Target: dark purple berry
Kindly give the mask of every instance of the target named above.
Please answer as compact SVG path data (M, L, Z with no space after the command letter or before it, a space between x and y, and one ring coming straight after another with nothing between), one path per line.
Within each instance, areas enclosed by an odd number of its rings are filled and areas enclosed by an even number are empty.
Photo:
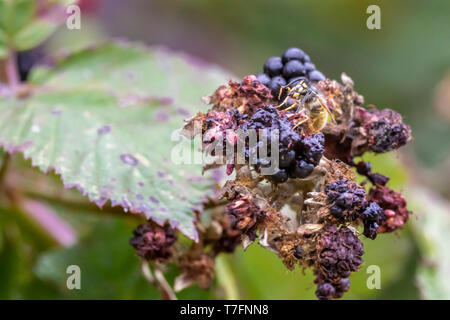
M356 164L357 173L365 176L371 172L372 166L370 162L367 162L361 161Z
M319 285L318 285L317 289L315 293L318 299L323 300L329 300L333 298L335 294L335 289L333 285L329 283L326 282Z
M381 174L377 173L369 173L367 176L371 183L375 185L385 186L390 179L390 178Z
M314 168L314 165L311 164L306 162L303 160L298 160L297 162L296 160L296 165L293 169L291 173L291 175L295 178L303 179L304 178L308 177L312 172Z
M257 76L257 79L263 84L267 87L268 87L271 80L271 79L267 74L263 73L259 73Z
M298 48L292 47L293 48L289 48L284 52L282 57L283 63L287 63L288 61L295 60L299 60L299 61L304 59L305 54L302 50Z
M290 151L280 157L280 163L279 161L280 167L285 168L289 167L294 161L296 155L294 150L290 150Z
M327 203L332 205L330 208L330 213L335 217L341 220L341 222L348 222L353 221L358 218L359 212L365 208L366 204L366 194L364 188L347 179L341 179L330 184L325 187L325 192L327 196Z
M298 259L302 259L302 255L303 251L301 245L297 245L295 248L294 258L295 256Z
M326 78L321 72L317 70L312 70L314 71L309 72L308 77L311 81L322 81L326 79Z
M336 203L339 206L343 208L347 208L352 207L354 197L352 193L343 193L337 198Z
M315 66L314 64L310 62L306 62L305 64L304 62L304 67L305 73L307 73L311 71L315 70Z
M376 202L372 201L371 201L367 207L362 211L361 215L364 220L375 221L376 223L379 219L380 215L382 215L383 211L382 209Z
M342 208L336 205L334 205L329 209L331 214L335 217L339 219L342 218L342 214L343 212Z
M283 76L288 79L304 75L304 67L302 63L300 61L296 60L291 60L284 65L283 72Z
M282 74L283 64L281 58L282 57L272 57L268 59L267 59L265 63L263 68L264 72L265 73L272 77L278 75Z
M300 146L303 150L304 156L307 162L317 165L319 162L322 156L324 148L324 136L321 132L305 138L302 142Z
M288 179L288 175L286 171L287 170L281 169L278 172L271 176L272 183L273 182L277 184L280 183L283 183L287 181Z
M274 76L270 82L269 87L271 90L272 95L277 99L279 95L281 87L286 85L286 81L283 77L279 76Z
M349 290L350 288L350 280L347 278L342 278L338 284L338 286L337 286L339 290L345 292Z
M377 222L372 222L374 221L370 222L364 223L364 226L363 235L372 240L374 240L377 236L379 226Z

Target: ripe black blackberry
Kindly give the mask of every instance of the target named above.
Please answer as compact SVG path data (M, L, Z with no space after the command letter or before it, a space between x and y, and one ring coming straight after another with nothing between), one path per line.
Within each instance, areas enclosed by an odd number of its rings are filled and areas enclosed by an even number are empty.
M287 84L297 77L304 77L311 81L321 81L327 79L321 72L317 70L315 66L311 61L309 56L301 49L293 47L294 48L289 48L283 53L282 57L271 57L264 62L263 72L257 75L258 80L270 89L273 97L278 100L278 98L280 87Z
M264 65L263 69L264 73L265 73L272 77L278 75L282 74L283 65L282 61L280 57L272 57L268 59L267 59Z
M324 147L324 137L322 133L317 133L310 136L301 135L297 131L293 130L293 124L274 107L270 105L258 110L242 127L244 131L251 129L259 130L258 133L263 129L267 130L265 134L270 137L272 130L278 130L279 134L279 166L275 174L267 176L273 183L281 183L285 182L290 178L298 178L303 179L310 175L314 168L319 162L322 156ZM272 157L270 144L271 140L267 138L268 142L266 146L268 159L263 159L258 157L258 148L262 145L252 146L247 145L245 152L247 160L251 159L257 170L265 166L270 166Z

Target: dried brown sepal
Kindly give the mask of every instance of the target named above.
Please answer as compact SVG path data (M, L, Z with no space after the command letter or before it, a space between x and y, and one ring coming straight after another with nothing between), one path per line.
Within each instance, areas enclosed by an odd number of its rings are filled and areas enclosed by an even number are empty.
M178 264L180 268L181 274L179 277L185 283L186 283L185 287L189 285L195 281L201 289L209 289L214 278L215 270L215 261L213 257L196 249L194 249L184 255L179 259Z
M268 88L258 81L255 75L248 75L239 83L232 80L229 81L228 86L221 86L210 96L205 99L206 102L213 105L213 110L222 111L233 110L237 110L241 113L251 115L258 109L268 104L272 101L272 97Z
M227 214L229 215L230 219L240 231L250 237L253 241L256 237L256 233L258 225L263 220L267 218L267 213L259 208L249 196L240 196L227 205L226 210Z
M212 242L214 254L222 252L232 253L235 249L241 242L242 235L242 231L234 224L228 215L223 215L216 218L217 223L220 224L220 233L219 238Z

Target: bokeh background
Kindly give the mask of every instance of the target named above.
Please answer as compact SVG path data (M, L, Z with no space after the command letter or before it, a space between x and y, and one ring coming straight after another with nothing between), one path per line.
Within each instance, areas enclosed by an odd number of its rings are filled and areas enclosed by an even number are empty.
M407 194L411 209L415 212L406 228L395 234L382 235L375 241L365 240L365 263L360 271L351 277L352 287L343 299L391 299L450 298L450 279L449 251L445 244L449 242L450 155L450 2L409 0L400 1L323 0L319 1L257 0L238 1L210 0L83 0L82 4L82 30L70 30L62 28L45 45L43 50L50 54L62 49L69 50L112 37L142 41L150 45L165 45L219 65L239 77L260 72L267 57L281 54L287 47L298 46L308 53L319 70L330 78L339 79L343 71L354 79L357 91L365 97L365 101L380 108L389 107L403 114L405 122L411 125L414 138L410 144L394 155L364 157L373 162L374 170L391 176L390 187ZM159 298L159 293L146 282L139 273L139 262L128 242L131 232L137 223L128 218L89 214L92 208L86 205L86 212L53 203L53 209L78 230L79 240L75 246L64 249L52 246L25 222L19 222L0 243L0 298L35 298L148 299ZM275 255L254 244L244 253L240 248L234 255L222 257L230 265L241 298L256 299L315 299L311 273L289 272ZM180 292L179 298L202 299L224 298L224 292L220 285L214 285L210 292L193 287ZM65 268L69 263L82 266L82 290L67 291ZM375 3L381 7L381 30L368 30L366 26L366 7ZM369 290L366 285L366 268L373 264L381 267L381 290ZM45 179L59 183L54 175L43 178L33 169L29 169L34 182ZM173 269L169 275L170 282L177 273ZM2 220L12 220L12 216L2 216Z

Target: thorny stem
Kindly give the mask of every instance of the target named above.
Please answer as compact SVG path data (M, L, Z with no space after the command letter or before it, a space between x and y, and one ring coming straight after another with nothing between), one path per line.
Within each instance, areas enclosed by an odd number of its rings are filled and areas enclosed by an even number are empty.
M178 300L173 290L166 280L161 270L155 267L154 276L147 261L142 260L141 265L141 271L145 279L151 284L157 288L161 293L162 299L167 300Z

